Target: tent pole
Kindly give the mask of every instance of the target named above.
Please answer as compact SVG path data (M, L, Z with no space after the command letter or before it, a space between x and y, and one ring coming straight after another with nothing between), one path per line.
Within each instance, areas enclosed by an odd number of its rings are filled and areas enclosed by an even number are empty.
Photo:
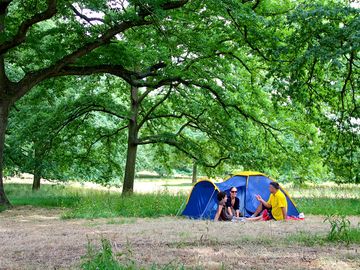
M201 220L203 216L211 200L213 196L215 191L217 190L215 188L210 198L209 199L209 200L203 212L200 216L200 218Z

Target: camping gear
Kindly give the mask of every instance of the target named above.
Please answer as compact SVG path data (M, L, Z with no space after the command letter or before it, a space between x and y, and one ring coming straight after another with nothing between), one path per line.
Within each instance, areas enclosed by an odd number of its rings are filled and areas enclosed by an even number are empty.
M232 187L236 187L238 191L237 196L240 201L240 211L244 217L249 217L255 212L259 204L255 196L258 194L266 201L270 197L269 184L274 180L262 173L249 171L245 171L243 172L236 172L231 175L223 182L219 183L215 183L207 179L203 179L195 183L188 198L186 206L182 213L185 216L196 219L213 219L215 216L218 204L217 199L217 193L221 191L225 192L230 196L229 192ZM299 212L297 209L295 204L286 191L281 187L280 189L286 197L288 205L288 216L297 217L299 216Z

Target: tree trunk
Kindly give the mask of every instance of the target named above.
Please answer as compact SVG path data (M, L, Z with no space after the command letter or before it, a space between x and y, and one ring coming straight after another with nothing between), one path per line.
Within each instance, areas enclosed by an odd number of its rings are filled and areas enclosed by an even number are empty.
M34 191L41 189L40 188L42 173L42 164L41 157L37 148L35 148L34 153L35 164L34 165L34 170L33 175L34 173L32 189Z
M5 193L3 181L3 169L4 159L5 137L5 133L7 128L9 111L11 104L9 100L9 81L6 75L5 66L4 55L0 55L0 207L7 207L11 206L11 205ZM5 19L7 11L7 4L2 3L2 6L0 12L0 32L3 36L5 29Z
M125 170L125 174L124 178L122 194L125 195L132 194L133 192L135 176L136 161L137 151L138 143L137 145L138 137L138 125L137 121L139 108L138 99L138 88L134 87L131 87L131 116L129 121L128 134L128 139L127 156Z
M0 102L0 207L7 207L11 206L9 201L5 193L3 181L3 168L4 154L5 138L5 134L7 126L9 109L10 105L6 102Z
M192 183L196 183L197 179L197 163L195 159L193 162L192 177Z

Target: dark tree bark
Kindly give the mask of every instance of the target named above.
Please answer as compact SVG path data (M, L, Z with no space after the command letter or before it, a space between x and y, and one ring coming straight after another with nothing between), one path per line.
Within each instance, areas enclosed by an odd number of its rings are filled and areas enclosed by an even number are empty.
M193 162L192 177L192 183L196 183L197 179L197 163L195 159Z
M0 206L10 207L10 203L5 193L3 181L3 157L5 142L5 134L7 126L9 109L10 106L9 103L0 99Z
M5 134L7 126L10 104L8 94L8 88L9 82L6 76L5 71L5 66L4 59L3 55L0 55L0 206L10 206L10 203L5 193L3 181L3 164L4 156L3 158L5 143ZM0 33L3 33L4 29L4 25L6 12L6 9L10 1L1 1L0 12Z
M125 174L124 178L122 194L125 195L133 193L135 174L135 169L137 152L138 144L138 118L139 108L138 91L138 87L131 87L131 116L129 120L128 131L128 139L127 156L125 170Z

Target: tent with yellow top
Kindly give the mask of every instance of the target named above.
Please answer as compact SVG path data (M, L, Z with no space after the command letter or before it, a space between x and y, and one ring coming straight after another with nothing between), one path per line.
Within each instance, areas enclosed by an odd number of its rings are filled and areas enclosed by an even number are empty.
M217 192L224 191L229 195L230 187L236 187L238 191L237 196L240 201L240 211L244 217L252 216L259 204L255 197L258 193L265 201L270 197L269 185L273 180L264 174L257 172L245 171L243 172L233 173L230 177L223 182L219 183L215 183L209 180L200 180L194 185L189 197L185 208L182 213L182 215L192 218L199 219L210 219L214 218L217 208ZM287 198L288 208L288 216L297 217L299 216L299 212L297 209L295 204L286 191L281 186L281 190Z

